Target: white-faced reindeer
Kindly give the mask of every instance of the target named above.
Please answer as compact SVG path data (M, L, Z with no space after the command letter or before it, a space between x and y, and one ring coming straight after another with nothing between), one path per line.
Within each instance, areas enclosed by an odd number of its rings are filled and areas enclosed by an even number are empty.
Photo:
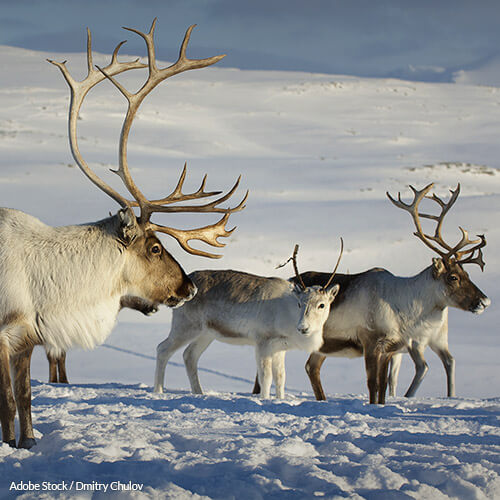
M142 193L131 177L127 161L127 142L131 125L138 108L147 94L166 78L187 70L205 67L217 62L223 55L195 61L186 57L186 49L193 26L188 29L177 62L163 70L156 65L153 37L155 22L147 34L131 29L146 41L149 63L117 61L117 54L121 44L115 49L110 64L100 71L93 67L90 34L87 46L88 76L80 82L73 79L64 63L50 61L60 69L70 88L69 137L72 154L79 167L92 182L122 207L117 214L93 223L61 227L49 227L33 217L19 211L6 208L0 209L0 352L0 416L3 440L12 446L16 445L14 422L17 407L20 424L19 448L29 448L35 444L31 418L30 358L34 345L44 345L53 354L60 354L75 345L89 349L104 341L112 328L124 297L137 297L156 305L179 306L196 294L196 288L180 266L164 248L155 233L160 232L173 236L188 253L212 257L216 255L189 247L189 240L198 240L217 247L223 246L216 238L230 235L225 226L230 214L244 207L244 200L234 208L219 207L234 193L238 183L225 195L212 201L196 205L176 204L221 194L205 191L205 179L197 192L187 193L182 192L186 171L185 167L175 189L165 198L150 201ZM120 137L118 174L134 200L126 199L97 176L83 159L78 148L76 127L80 107L89 90L106 78L111 80L127 99L129 104ZM151 216L158 212L171 213L182 212L221 213L225 215L216 223L199 229L180 230L150 222ZM147 82L134 95L113 79L113 75L129 70L144 67L148 69ZM133 207L139 207L141 215L134 215Z
M330 315L324 326L324 342L320 350L309 357L306 367L317 400L326 400L320 378L320 369L327 356L351 357L364 356L366 369L370 403L384 403L387 384L387 370L391 357L395 352L407 349L416 365L416 373L406 396L412 396L420 385L427 369L423 354L426 347L430 346L440 357L446 370L449 396L455 395L454 370L454 360L448 349L448 306L479 314L490 304L490 300L472 283L462 265L468 263L476 263L483 269L484 265L481 248L487 244L484 235L472 241L461 227L462 239L454 246L447 244L442 237L441 230L444 217L459 196L460 185L452 194L450 200L446 203L435 195L427 196L434 184L430 184L419 191L410 186L414 193L414 200L410 205L389 197L394 204L410 213L417 230L414 234L427 246L440 256L433 259L432 264L417 275L409 278L395 276L386 270L378 268L354 275L337 275L333 282L340 284L340 291L331 309ZM425 198L429 198L439 205L441 211L440 216L418 213L419 204ZM300 275L307 286L320 285L329 277L326 273L308 272ZM431 219L437 223L434 235L425 235L419 218Z
M171 356L180 348L189 343L183 355L192 393L203 394L198 375L198 361L201 355L214 340L239 345L254 345L259 379L262 383L261 398L269 398L272 379L274 379L277 398L284 398L285 374L285 355L287 350L296 349L312 352L318 350L322 343L322 327L328 316L331 304L340 289L338 285L329 286L341 259L341 251L336 267L327 283L321 286L306 287L299 278L297 286L284 279L258 276L231 270L197 271L189 275L199 290L193 300L173 312L171 331L167 339L158 345L154 391L162 393L166 365ZM296 245L292 260L298 277L296 257L298 248Z

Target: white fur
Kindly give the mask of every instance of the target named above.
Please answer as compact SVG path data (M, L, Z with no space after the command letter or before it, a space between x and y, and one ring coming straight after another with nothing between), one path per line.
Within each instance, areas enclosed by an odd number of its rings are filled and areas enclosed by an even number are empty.
M310 287L303 291L296 291L290 282L277 278L266 278L233 271L198 271L189 276L198 287L198 294L192 301L173 312L171 331L167 339L158 345L154 391L162 393L166 365L171 356L184 345L189 344L184 352L184 360L192 391L201 394L202 390L199 380L197 366L199 358L213 340L242 345L254 345L262 398L269 398L272 377L275 383L277 398L284 398L285 373L284 360L286 350L297 349L309 352L317 351L322 345L322 327L328 316L330 305L338 291L338 285L324 292L320 287Z
M34 217L13 209L1 208L0 213L0 289L0 317L5 318L16 316L15 324L5 324L0 330L0 337L8 343L9 351L14 352L22 345L26 334L45 346L54 356L73 346L89 349L103 342L113 328L120 305L120 297L137 291L132 289L133 278L129 280L126 276L133 273L129 255L113 235L113 229L118 223L116 216L94 224L53 228L44 224Z

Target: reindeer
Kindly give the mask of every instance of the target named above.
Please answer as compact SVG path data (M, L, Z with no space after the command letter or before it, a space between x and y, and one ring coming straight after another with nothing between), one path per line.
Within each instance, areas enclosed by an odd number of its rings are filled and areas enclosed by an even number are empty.
M431 265L415 276L407 278L395 276L385 269L375 268L358 274L348 275L337 274L333 282L340 285L340 291L331 308L330 315L324 326L324 343L318 351L311 354L306 364L306 370L317 400L326 400L320 377L320 369L327 356L364 357L366 369L370 403L385 403L388 365L393 354L407 349L415 364L416 372L406 396L413 396L421 383L427 369L423 353L428 344L439 356L445 368L447 376L448 396L455 396L454 359L448 350L448 306L478 314L482 313L491 302L471 281L462 265L470 263L478 264L483 271L484 265L481 249L487 244L484 235L480 235L477 240L470 240L466 231L461 228L462 238L455 246L448 245L442 237L441 230L444 218L458 198L460 185L451 193L450 201L445 202L435 195L427 196L434 184L430 184L420 191L410 186L414 194L414 202L407 204L386 194L394 205L410 213L416 228L415 235L428 247L440 256L433 259ZM322 285L328 277L326 273L308 272L300 275L306 286ZM438 216L418 212L419 203L425 198L429 198L439 205L441 212ZM425 235L419 218L431 219L437 223L434 235ZM253 390L258 393L259 387L258 380Z
M143 38L147 47L148 63L117 61L117 53L123 42L115 48L110 64L102 69L93 67L90 30L88 31L87 52L88 74L80 83L71 76L64 62L48 61L59 68L70 88L71 96L69 111L69 138L72 154L80 169L94 184L122 207L116 214L96 222L72 226L50 227L33 217L17 210L0 208L0 276L2 291L0 299L0 414L3 441L12 446L16 445L14 422L17 407L20 424L19 448L31 448L35 443L31 414L30 360L34 345L44 345L51 354L60 355L73 345L90 348L103 342L110 333L124 297L137 297L155 305L164 304L171 307L178 307L195 296L196 287L181 267L162 245L155 233L165 233L175 238L184 250L192 254L208 257L220 256L190 247L189 241L197 240L216 247L225 246L216 239L230 235L225 226L230 214L243 208L246 197L235 208L221 208L221 204L233 194L239 184L239 179L228 193L209 202L191 205L177 203L219 196L221 191L205 192L206 175L197 192L183 193L183 185L186 174L186 165L176 186L170 194L159 200L148 200L133 180L127 163L127 141L132 122L142 101L161 81L184 71L209 66L220 60L223 56L195 60L186 58L186 49L194 25L187 29L177 62L164 69L157 68L154 41L155 19L148 34L127 28ZM116 171L133 200L124 197L98 177L81 156L78 145L76 128L80 106L89 90L105 79L110 80L128 100L128 108L122 127L119 148L119 165ZM217 223L196 229L183 230L157 224L151 221L152 214L161 212L166 213L182 212L217 213L224 215ZM134 95L114 79L115 74L146 67L149 74L144 85ZM138 207L141 213L136 217L133 207Z
M323 342L322 335L323 324L328 317L330 306L339 290L339 285L330 285L342 256L342 249L335 268L326 285L306 287L299 276L296 260L298 246L296 246L292 258L298 282L295 286L288 281L279 278L258 276L232 270L196 271L189 275L198 288L197 296L190 302L174 311L170 333L167 339L158 344L154 391L162 394L166 363L176 351L187 344L183 357L192 392L196 394L203 394L198 375L198 361L201 355L215 339L227 343L239 345L254 345L259 378L262 382L261 398L270 398L271 378L275 382L276 398L284 398L285 374L285 355L287 350L298 349L308 352L317 351Z

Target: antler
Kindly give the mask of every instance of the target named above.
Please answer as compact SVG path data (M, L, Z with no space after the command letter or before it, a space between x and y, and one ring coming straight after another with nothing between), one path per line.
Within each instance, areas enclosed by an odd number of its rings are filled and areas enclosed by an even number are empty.
M453 247L444 241L441 231L444 218L456 201L460 192L460 183L455 190L450 190L451 195L448 202L443 201L435 193L427 197L427 193L433 188L434 184L432 182L421 190L417 190L413 186L409 186L414 194L413 202L406 204L401 200L401 196L400 192L396 201L387 191L386 194L393 204L397 207L407 211L411 215L417 230L414 234L430 248L441 256L444 260L449 261L453 256L460 264L469 263L476 263L483 269L485 264L482 258L482 253L481 248L487 244L484 235L479 235L479 240L470 240L466 231L460 227L462 234L461 240ZM441 213L438 215L419 213L418 209L420 202L425 198L430 199L436 202L441 207ZM424 233L420 222L420 218L424 218L436 221L437 223L434 235L428 235ZM476 245L466 250L461 250L468 245ZM477 251L477 256L473 258L473 254ZM462 259L466 254L470 254L466 258ZM441 248L433 244L433 242L438 244Z
M277 269L285 266L288 262L292 261L295 273L299 286L304 290L307 288L298 270L297 259L297 257L299 246L300 245L296 244L292 255L287 261L282 264L281 264L276 267Z
M326 290L331 283L335 275L341 260L343 252L344 245L343 243L343 239L341 236L340 240L341 244L340 253L335 267L327 283L323 286L323 290Z
M277 268L284 267L288 262L292 261L296 277L299 284L302 289L305 290L306 286L298 270L297 257L299 246L297 243L294 248L294 251L292 255L287 261L282 264L278 265ZM339 265L343 252L343 240L344 239L340 238L341 243L341 247L340 252L335 268L330 277L328 281L322 288L322 290L326 290L331 283L335 275Z
M204 59L188 59L185 54L194 25L189 27L182 43L177 61L167 68L159 69L156 62L154 39L154 33L156 22L155 18L147 34L131 28L123 28L141 36L146 43L148 55L148 64L142 64L137 60L126 63L119 63L116 58L123 41L116 47L110 64L103 68L94 69L92 60L91 35L88 29L87 56L88 76L80 82L74 81L64 63L50 62L59 67L71 89L71 101L69 115L69 133L71 150L76 162L91 181L123 207L140 207L140 214L138 221L143 227L168 234L174 237L184 250L195 255L217 258L222 256L201 251L188 246L188 241L195 239L217 247L225 246L216 239L229 236L234 229L227 231L225 226L230 214L244 209L248 191L240 203L232 208L223 208L219 205L229 199L234 193L240 182L240 177L226 194L211 202L199 205L169 206L175 203L196 200L219 195L221 191L205 192L206 174L198 191L190 193L182 193L186 172L186 164L175 188L168 196L158 200L148 200L140 190L131 176L127 159L127 144L132 123L140 106L147 95L164 80L183 71L206 67L216 63L226 55L220 55ZM113 170L121 179L134 200L127 200L103 181L91 170L81 156L78 146L76 134L76 127L79 110L84 99L91 88L106 78L113 83L128 101L128 108L122 127L119 146L119 165L117 170ZM223 217L215 224L196 229L185 231L151 223L150 218L154 212L187 212L224 213ZM136 93L130 92L112 77L118 74L135 68L148 68L148 79Z
M69 110L68 123L68 132L71 150L73 157L81 170L93 183L121 205L123 207L131 206L131 202L123 197L95 174L90 168L83 158L79 149L76 131L79 112L84 99L91 89L106 78L100 71L94 68L91 44L91 32L87 27L87 62L88 72L85 79L81 81L76 81L70 74L66 66L67 61L59 62L49 59L46 60L59 68L70 88L70 93L71 97ZM131 69L147 68L147 65L140 63L138 59L128 62L118 62L117 58L118 52L122 45L127 42L121 41L116 47L112 55L111 62L104 68L109 74L116 75Z

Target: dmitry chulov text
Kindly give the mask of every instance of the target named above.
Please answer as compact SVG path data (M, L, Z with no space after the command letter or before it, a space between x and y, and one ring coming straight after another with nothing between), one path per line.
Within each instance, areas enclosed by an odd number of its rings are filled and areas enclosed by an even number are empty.
M107 483L103 483L95 481L88 482L76 481L67 481L51 482L47 481L39 482L34 482L30 481L11 482L9 490L20 491L100 491L104 492L111 491L142 491L143 487L143 483L134 483L130 481L127 482L113 481Z

